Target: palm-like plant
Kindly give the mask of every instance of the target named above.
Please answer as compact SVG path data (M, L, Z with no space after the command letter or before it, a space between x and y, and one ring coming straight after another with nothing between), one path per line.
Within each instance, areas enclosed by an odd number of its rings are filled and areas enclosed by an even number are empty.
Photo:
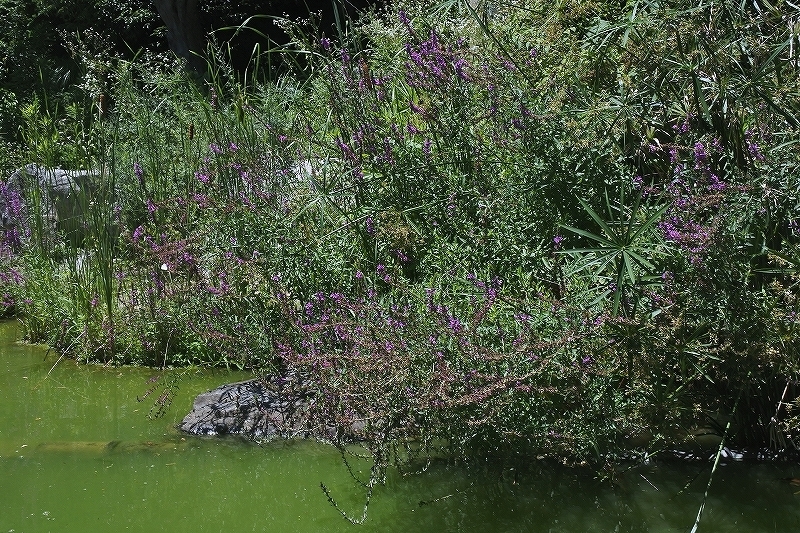
M605 288L596 301L613 296L612 315L634 316L642 287L658 282L661 277L653 260L655 256L663 254L663 241L655 229L668 204L648 210L642 204L642 195L637 191L630 205L625 205L625 191L620 193L619 203L614 206L606 193L605 202L609 217L606 221L583 198L579 200L584 209L597 224L600 231L596 232L563 224L563 228L590 241L594 245L562 251L576 259L569 274L587 273L595 283L600 280L600 286Z

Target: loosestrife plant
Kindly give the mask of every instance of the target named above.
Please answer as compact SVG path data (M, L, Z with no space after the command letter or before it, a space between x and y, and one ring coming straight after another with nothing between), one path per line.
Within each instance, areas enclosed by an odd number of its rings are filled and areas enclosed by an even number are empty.
M797 375L797 274L800 215L797 200L797 60L788 53L796 37L776 13L751 13L745 5L711 2L690 10L684 5L598 3L591 13L578 2L503 4L478 14L464 3L448 2L433 11L423 2L402 0L352 26L348 39L302 34L306 26L284 24L302 46L278 80L250 70L238 81L223 57L212 55L207 79L188 78L172 59L151 54L110 66L107 109L99 115L92 94L76 97L68 114L30 104L24 132L34 163L102 169L102 194L87 204L86 238L76 248L47 233L33 194L18 198L0 189L5 209L26 214L27 224L6 230L0 243L2 309L19 314L29 335L81 360L166 366L196 364L301 373L318 393L314 414L344 437L363 438L384 468L394 443L446 444L459 453L522 450L576 460L603 460L632 446L629 436L649 434L649 449L675 444L691 426L716 426L723 415L736 421L731 437L745 444L791 446L796 436Z

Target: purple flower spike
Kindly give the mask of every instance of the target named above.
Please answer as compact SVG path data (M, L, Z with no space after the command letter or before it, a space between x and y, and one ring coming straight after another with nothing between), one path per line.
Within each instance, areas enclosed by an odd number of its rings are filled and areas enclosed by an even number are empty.
M399 14L398 14L400 22L405 25L408 26L410 25L410 20L407 14L404 10L400 10Z
M141 186L145 185L144 184L144 172L142 167L139 162L135 162L133 166L134 173Z

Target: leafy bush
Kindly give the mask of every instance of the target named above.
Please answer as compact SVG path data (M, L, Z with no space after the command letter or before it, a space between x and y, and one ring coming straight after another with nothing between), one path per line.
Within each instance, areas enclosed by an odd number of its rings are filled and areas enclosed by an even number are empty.
M543 2L494 5L479 13L466 2L444 2L434 8L408 0L367 17L341 42L288 23L302 71L264 82L251 70L240 84L222 56L213 59L207 83L189 79L170 58L146 53L134 62L113 61L107 75L112 106L99 112L90 83L72 106L26 113L25 138L38 161L103 169L105 200L92 204L93 229L83 250L32 248L4 255L3 288L31 334L80 359L165 365L201 364L302 372L318 389L317 415L344 430L361 421L359 432L383 468L397 442L433 447L444 441L458 451L519 451L585 460L607 458L629 446L628 436L650 432L650 449L672 445L697 425L714 425L732 415L739 443L791 446L798 430L788 407L798 394L797 307L798 226L797 36L783 3L765 11L726 1L699 4ZM100 69L85 57L82 70L89 78Z

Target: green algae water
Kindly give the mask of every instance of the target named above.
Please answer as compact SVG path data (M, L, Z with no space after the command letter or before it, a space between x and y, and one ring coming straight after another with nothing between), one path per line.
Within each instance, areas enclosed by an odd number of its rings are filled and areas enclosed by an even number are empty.
M319 488L324 482L343 510L360 517L364 492L354 483L336 450L314 442L279 442L259 445L235 439L210 439L182 436L173 427L189 409L195 395L218 385L248 377L244 374L194 372L182 380L171 409L161 418L148 418L153 398L139 402L156 370L89 366L58 359L44 349L15 343L17 332L14 323L0 323L0 533L77 532L346 532L681 532L691 530L707 482L710 465L700 463L648 465L627 470L615 484L600 482L588 471L533 464L501 467L479 461L466 466L434 462L423 472L403 477L394 471L373 498L365 524L358 526L345 521ZM728 464L718 469L698 532L800 532L800 488L786 479L800 476L800 466L789 464ZM352 462L355 475L367 476L368 464Z

